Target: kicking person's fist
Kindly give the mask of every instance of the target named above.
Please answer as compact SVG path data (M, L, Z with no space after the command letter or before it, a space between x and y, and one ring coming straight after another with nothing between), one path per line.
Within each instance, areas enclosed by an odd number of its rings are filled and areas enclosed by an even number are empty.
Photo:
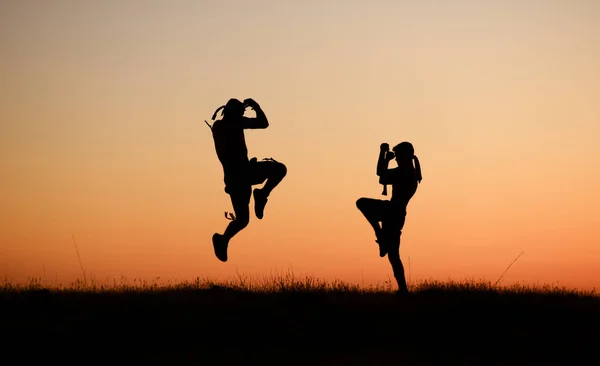
M389 150L389 144L387 143L382 143L380 146L380 150L383 152L388 152Z

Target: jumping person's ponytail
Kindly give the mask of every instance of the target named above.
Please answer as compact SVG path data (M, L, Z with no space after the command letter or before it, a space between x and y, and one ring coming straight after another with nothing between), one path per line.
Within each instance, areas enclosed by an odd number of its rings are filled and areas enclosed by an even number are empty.
M420 163L416 155L413 155L413 159L415 163L416 174L416 178L419 183L422 181L422 175L421 170Z
M214 114L212 116L212 120L215 120L216 117L218 112L225 108L225 105L224 105L220 107L214 112ZM223 113L222 114L223 116Z
M217 116L218 112L222 110L227 106L224 105L220 107L213 113L211 120L214 121ZM206 125L212 130L213 126L207 121L205 120ZM223 113L222 114L223 116Z

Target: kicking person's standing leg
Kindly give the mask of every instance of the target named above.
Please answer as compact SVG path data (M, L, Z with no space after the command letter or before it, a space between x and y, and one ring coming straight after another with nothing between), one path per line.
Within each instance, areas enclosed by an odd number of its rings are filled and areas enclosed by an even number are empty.
M397 282L399 294L408 292L407 283L406 283L404 267L400 258L400 243L402 231L405 221L406 212L402 214L394 215L390 217L386 217L382 224L382 226L388 251L388 258L393 270L394 276Z

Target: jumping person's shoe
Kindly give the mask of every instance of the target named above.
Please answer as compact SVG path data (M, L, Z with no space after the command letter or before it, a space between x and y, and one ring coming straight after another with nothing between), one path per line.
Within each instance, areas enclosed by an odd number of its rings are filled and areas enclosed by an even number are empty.
M227 250L228 246L228 242L225 237L221 234L215 233L212 238L213 246L215 255L220 261L225 262L228 260Z
M262 219L264 215L264 209L267 203L268 199L266 195L262 192L262 190L257 188L253 190L254 202L255 214L258 219Z

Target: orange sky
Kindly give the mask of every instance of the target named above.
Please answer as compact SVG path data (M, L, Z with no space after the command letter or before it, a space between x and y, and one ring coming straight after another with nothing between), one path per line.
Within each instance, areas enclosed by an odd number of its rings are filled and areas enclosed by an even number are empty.
M71 235L75 236L85 270L99 279L117 277L159 277L172 280L209 276L224 279L237 273L256 274L293 267L295 272L358 283L373 283L393 277L387 259L380 259L371 229L354 205L358 197L384 198L374 170L380 142L412 141L422 165L424 180L409 206L401 253L412 280L473 278L494 281L520 252L525 252L505 276L503 283L553 283L582 288L600 287L600 143L600 3L593 1L342 1L221 1L122 1L7 1L0 3L0 208L0 274L16 282L43 275L66 283L81 275ZM203 121L230 97L253 98L263 107L272 125L266 130L246 133L250 156L277 158L288 166L288 176L272 194L262 221L252 217L249 227L233 239L227 264L214 258L210 237L228 224L222 213L232 207L223 190L222 173L209 131Z

